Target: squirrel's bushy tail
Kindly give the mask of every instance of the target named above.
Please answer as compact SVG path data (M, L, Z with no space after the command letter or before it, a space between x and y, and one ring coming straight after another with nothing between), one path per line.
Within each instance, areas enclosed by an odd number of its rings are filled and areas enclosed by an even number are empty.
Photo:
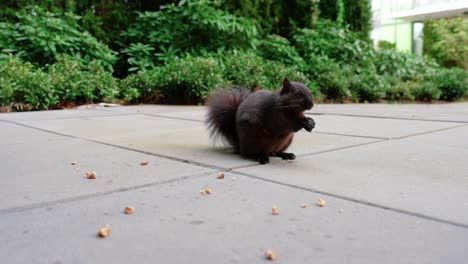
M207 118L206 122L210 131L211 137L215 139L221 137L237 150L239 147L239 141L236 129L236 113L239 106L251 92L246 89L240 88L235 88L237 89L223 90L209 96L206 104L208 108Z

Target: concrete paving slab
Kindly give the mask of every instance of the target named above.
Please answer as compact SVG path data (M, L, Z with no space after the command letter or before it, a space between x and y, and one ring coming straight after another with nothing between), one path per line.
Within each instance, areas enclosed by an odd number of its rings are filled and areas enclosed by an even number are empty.
M317 190L336 195L393 208L468 225L468 168L467 164L468 150L468 126L457 128L400 140L391 140L348 149L300 158L293 163L274 163L268 166L239 169L238 171L266 179Z
M332 114L345 115L370 116L392 118L414 119L447 121L468 123L468 103L465 102L461 103L439 104L317 104L310 113Z
M398 138L427 132L456 126L460 124L444 122L431 122L411 120L385 119L380 119L364 117L334 116L335 115L314 115L313 117L316 122L315 132L332 133L368 137L391 138Z
M78 139L69 139L47 142L43 141L31 142L27 144L3 145L0 149L1 177L0 191L2 199L0 199L0 211L23 206L28 206L81 196L93 195L135 186L170 180L211 170L195 166L121 149ZM86 179L85 174L93 171L97 172L97 179L93 180ZM139 165L142 159L151 162L146 166ZM76 165L71 165L71 161L77 161Z
M11 123L5 122L0 121L0 146L15 144L28 144L36 142L49 143L57 140L61 140L68 139L68 137L53 134L29 128Z
M89 117L110 116L121 115L126 113L95 110L96 109L68 109L66 110L54 110L40 111L22 112L4 113L0 113L0 120L15 121L25 121L46 120L50 120L72 118L85 118Z
M138 114L139 115L106 117L82 119L26 122L26 124L36 127L66 134L90 139L98 141L161 155L227 168L239 167L256 164L256 162L243 159L232 153L231 149L220 144L213 144L209 137L204 123L157 117ZM372 142L376 140L369 138L348 137L304 132L296 134L296 138L289 150L299 155L315 152L320 152Z
M446 122L430 122L414 120L384 119L380 119L365 117L339 116L333 115L313 115L316 125L315 132L328 133L333 133L337 134L367 137L388 138L397 138L440 129L456 126L457 124ZM205 119L206 109L202 107L193 107L189 110L177 109L179 111L171 110L163 107L161 111L159 107L152 108L150 107L140 107L139 109L143 109L142 113L154 114L159 116L163 116L173 118L193 120L203 122ZM315 113L314 109L311 113Z
M76 263L269 263L263 256L264 249L272 248L279 254L276 263L438 263L463 263L468 257L466 246L468 239L467 229L325 196L305 191L235 175L227 174L225 180L217 180L212 175L145 188L19 212L0 214L0 255L5 263ZM104 239L96 237L96 229L108 223L112 230L110 236ZM134 206L137 211L132 215L125 215L121 212L125 206ZM210 195L202 196L198 190L207 186L211 187L214 192ZM320 196L328 203L322 208L312 205ZM271 215L271 205L278 205L281 214L275 216ZM299 207L304 202L309 204L308 208ZM234 176L236 181L229 180Z

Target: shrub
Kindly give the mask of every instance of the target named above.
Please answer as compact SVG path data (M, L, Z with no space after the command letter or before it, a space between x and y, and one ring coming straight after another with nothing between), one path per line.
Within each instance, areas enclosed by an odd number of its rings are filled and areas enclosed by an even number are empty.
M395 77L391 76L385 76L385 81L387 84L387 88L385 91L385 97L383 97L387 100L394 101L402 100L403 99L414 100L414 98L410 91L414 90L419 85L418 82L410 81L403 82L399 79Z
M435 76L435 83L441 92L440 99L447 100L455 100L460 98L467 94L468 90L468 75L466 71L462 69L458 68L444 69L443 68L438 70Z
M21 61L18 57L11 56L0 63L0 105L5 106L15 104L22 105L21 109L16 110L34 110L54 108L64 104L71 103L73 104L100 101L113 101L119 97L118 81L97 62L93 61L85 68L77 61L65 56L60 56L56 63L47 66L46 70L36 67L30 63Z
M391 42L384 40L379 40L378 43L378 48L380 49L395 50L396 48L396 43Z
M309 62L307 72L309 78L317 84L318 88L323 95L329 100L336 101L340 101L350 96L349 84L350 71L348 68L344 68L339 65L333 60L325 56L316 56L312 54L307 59Z
M75 59L87 64L94 60L98 61L108 70L112 70L112 65L116 60L116 54L106 46L100 42L89 33L82 30L78 23L80 17L68 12L62 17L44 10L36 6L17 13L17 23L9 22L0 22L0 47L2 47L0 54L15 54L19 56L24 60L42 66L53 63L56 55L63 54L67 54L75 57Z
M106 101L111 101L118 97L119 91L117 81L109 72L105 71L103 67L96 61L91 61L86 69L81 62L67 56L59 56L56 63L48 66L47 68L51 84L56 92L60 97L61 101L80 103L90 102L103 100Z
M310 29L298 29L293 36L295 46L301 56L306 59L307 63L311 63L306 58L312 54L321 56L325 56L336 61L341 65L357 65L365 67L373 67L374 52L372 47L368 42L361 40L358 34L350 31L329 21L320 21L314 30Z
M135 74L128 75L126 78L121 81L120 86L121 93L125 98L125 94L130 97L130 101L156 102L160 101L160 95L159 91L160 87L159 73L160 69L156 67L155 69L146 71L141 71Z
M14 110L34 110L47 109L59 102L59 99L48 79L48 75L41 70L36 68L30 63L25 63L16 57L11 56L1 62L0 67L0 106L9 106L13 105Z
M410 80L414 80L419 79L429 71L437 67L437 64L429 59L422 57L401 52L399 51L382 49L375 52L375 64L377 71L381 75L385 75L394 76L404 81Z
M428 81L423 81L421 82L417 85L411 91L412 94L416 100L425 101L430 101L439 99L441 93L437 86L433 81L427 80Z
M141 68L141 63L150 61L157 65L168 61L187 52L193 55L203 55L212 52L236 49L252 48L258 30L251 20L231 14L226 11L220 9L217 2L206 0L198 1L197 0L179 1L179 5L169 4L161 6L159 11L139 13L135 22L122 35L127 39L128 47L122 51L129 57L128 62L131 66ZM145 50L150 52L148 55Z
M267 60L253 53L238 52L234 52L227 55L223 56L222 61L225 67L224 74L225 79L234 85L242 86L250 89L257 88L261 88L274 89L280 87L283 79L287 76L290 80L303 82L307 85L309 85L310 81L303 73L293 66L288 67L281 63L280 62Z
M361 72L354 75L351 79L350 84L350 88L351 92L356 99L361 102L373 102L377 101L383 97L388 85L385 81L386 80L373 71L365 70Z
M259 42L258 49L260 55L264 58L270 60L278 61L286 65L293 65L299 68L303 68L305 62L299 55L295 48L291 44L288 39L282 37L277 35L269 35Z
M435 59L438 63L447 67L452 67L454 66L463 68L467 71L468 67L468 49L466 44L468 41L468 18L461 16L452 18L431 20L425 21L423 30L424 40L424 54L425 54Z

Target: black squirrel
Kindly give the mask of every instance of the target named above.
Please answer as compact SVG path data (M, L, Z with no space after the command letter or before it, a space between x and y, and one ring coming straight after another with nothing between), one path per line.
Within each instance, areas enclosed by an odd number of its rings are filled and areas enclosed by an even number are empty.
M241 88L221 91L209 96L206 103L208 110L206 122L212 137L221 137L231 145L236 153L240 153L244 157L257 160L261 164L269 163L269 157L274 156L289 160L295 159L295 154L284 152L292 142L294 133L303 128L310 132L315 126L314 120L304 115L304 110L310 110L313 106L312 96L307 86L298 82L290 82L287 77L283 81L281 89L277 92L259 90L252 93L246 89Z

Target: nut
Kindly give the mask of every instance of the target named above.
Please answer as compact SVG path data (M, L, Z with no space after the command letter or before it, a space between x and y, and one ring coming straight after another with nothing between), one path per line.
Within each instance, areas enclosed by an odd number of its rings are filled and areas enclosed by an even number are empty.
M324 207L326 203L323 199L319 198L317 204L318 207Z
M96 179L96 175L97 176L95 172L87 172L86 174L86 178L91 179Z
M217 175L217 179L224 179L224 172L219 172Z
M99 229L98 231L98 235L99 237L103 237L103 238L108 236L110 234L111 230L109 226L110 225L105 225L105 226Z
M278 215L279 214L279 210L277 206L273 206L272 209L272 215Z
M305 203L301 205L301 208L307 208L309 206Z
M275 260L277 257L276 253L273 250L269 249L265 251L264 255L266 259L271 260Z
M145 166L149 164L149 162L147 161L141 161L140 164L141 166Z
M135 212L135 208L133 207L125 207L124 212L126 214L133 214Z
M203 195L207 195L212 193L212 190L209 188L205 188L203 189L199 192Z
M78 163L75 161L70 162L71 165L76 165Z

